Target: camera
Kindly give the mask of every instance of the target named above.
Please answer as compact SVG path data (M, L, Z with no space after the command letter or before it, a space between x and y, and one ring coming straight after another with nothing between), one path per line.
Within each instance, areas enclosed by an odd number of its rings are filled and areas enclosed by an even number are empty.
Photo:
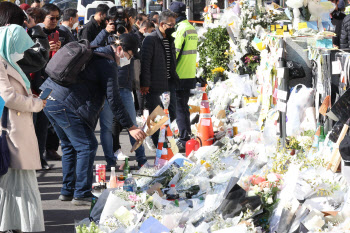
M122 6L114 6L109 10L108 15L116 22L114 22L116 30L115 34L116 33L122 34L126 32L127 23L126 22L127 16Z

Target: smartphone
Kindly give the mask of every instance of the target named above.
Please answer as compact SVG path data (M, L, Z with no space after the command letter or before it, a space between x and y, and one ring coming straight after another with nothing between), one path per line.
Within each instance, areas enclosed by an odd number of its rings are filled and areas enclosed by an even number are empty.
M49 97L52 92L52 89L48 88L47 88L41 93L39 98L43 100L45 100Z
M59 34L56 30L56 32L52 33L48 36L48 40L50 41L54 41L56 44L59 40Z

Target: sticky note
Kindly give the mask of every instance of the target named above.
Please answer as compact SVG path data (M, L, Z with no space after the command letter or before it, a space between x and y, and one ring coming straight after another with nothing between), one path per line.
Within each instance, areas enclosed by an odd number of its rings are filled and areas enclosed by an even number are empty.
M275 31L275 25L271 25L271 31Z
M286 112L286 106L287 108L286 103L278 101L277 104L277 109L281 112Z
M281 29L283 27L281 25L277 24L276 25L276 29Z
M283 29L286 33L288 30L288 25L283 25Z
M299 23L298 26L298 30L305 29L303 28L307 28L307 23L305 22L301 23Z
M284 31L282 28L280 28L276 30L276 35L283 35Z

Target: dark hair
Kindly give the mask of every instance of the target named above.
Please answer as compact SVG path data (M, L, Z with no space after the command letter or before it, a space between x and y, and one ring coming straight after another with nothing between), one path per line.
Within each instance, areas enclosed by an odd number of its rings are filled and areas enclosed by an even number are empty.
M8 24L15 24L20 25L22 26L26 17L25 13L24 13L20 7L13 3L9 2L0 2L0 26L4 26Z
M150 21L155 24L159 23L157 21L157 19L153 18L152 18Z
M141 24L141 27L146 27L146 29L153 28L155 28L155 26L153 22L147 20L145 21Z
M25 12L32 18L33 18L36 24L44 22L46 15L44 11L42 9L38 8L30 8Z
M128 33L125 33L119 36L119 38L120 44L118 45L122 46L123 50L125 51L129 51L129 50L133 51L134 55L137 53L138 46L138 42L136 38L132 35Z
M59 7L53 4L48 3L50 4L46 4L40 9L44 10L46 16L50 14L51 12L58 11L60 15L61 13L61 11Z
M124 9L122 11L120 14L119 16L118 11L121 11L120 8L121 7L114 6L112 7L108 10L108 12L106 20L117 20L118 16L120 18L127 19L127 16Z
M107 14L107 13L109 9L108 5L104 4L99 4L96 9L96 13L100 13L101 12L103 14Z
M62 17L62 21L69 21L71 17L76 18L77 16L78 10L72 8L68 8L64 10Z
M159 13L155 11L154 11L152 12L151 12L149 16L151 20L155 15L159 15Z
M125 7L125 11L128 17L127 17L129 20L129 17L136 18L137 16L137 10L134 8L127 7L126 9Z
M39 3L40 5L40 0L35 0L31 3L33 4L34 3Z
M143 13L139 13L137 16L137 20L139 21L143 21L143 17L147 17L147 15Z
M159 23L162 22L167 22L168 20L168 18L176 18L176 14L173 12L169 10L166 10L162 12L160 16Z

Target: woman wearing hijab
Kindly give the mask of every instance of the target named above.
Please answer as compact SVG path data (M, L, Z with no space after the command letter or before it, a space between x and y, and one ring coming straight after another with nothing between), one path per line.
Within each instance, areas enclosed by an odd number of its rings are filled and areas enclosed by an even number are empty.
M14 232L33 232L44 231L44 222L40 194L37 182L35 170L41 168L38 144L35 133L33 122L33 112L39 112L44 108L46 101L34 97L31 93L29 80L17 63L24 56L24 52L35 44L33 42L24 29L20 26L12 24L12 25L0 27L0 95L5 101L5 105L8 109L7 140L10 152L10 166L7 173L0 177L0 232L11 230Z

